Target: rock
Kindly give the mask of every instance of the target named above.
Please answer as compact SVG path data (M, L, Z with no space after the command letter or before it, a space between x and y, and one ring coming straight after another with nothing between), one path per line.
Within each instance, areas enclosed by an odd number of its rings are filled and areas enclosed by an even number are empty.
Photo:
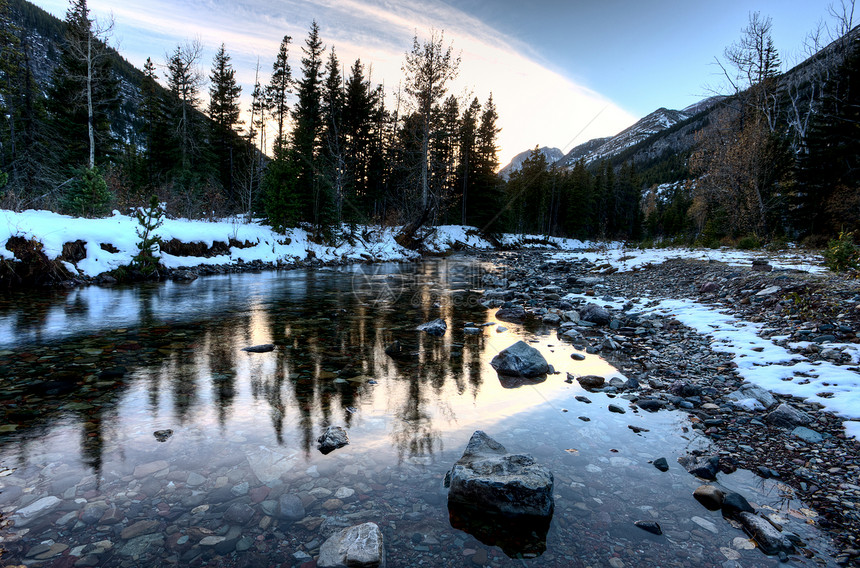
M636 405L640 408L649 412L655 412L660 410L665 407L665 402L655 399L642 398L636 401Z
M173 434L173 429L163 429L165 430L160 430L153 432L153 436L155 437L158 442L166 442Z
M449 489L448 500L484 510L513 515L550 516L554 506L552 493L553 485L553 474L545 467L536 463L532 456L521 454L508 454L503 446L479 430L473 434L462 456L446 475L445 484Z
M746 532L752 536L765 554L772 555L778 554L782 552L788 553L793 552L794 548L790 540L765 519L749 512L741 512L738 517Z
M279 499L275 511L275 516L280 519L294 522L300 520L305 517L306 513L302 500L297 495L291 494L282 494Z
M241 525L244 525L250 521L254 514L254 509L245 503L234 503L226 510L223 516L224 520L230 523Z
M797 426L792 430L791 435L804 441L811 444L816 444L824 441L828 437L816 431L802 426Z
M251 346L242 348L242 351L253 353L263 353L272 352L275 348L274 344L260 344L262 345Z
M572 359L576 361L583 361L587 358L583 354L576 352L570 354L571 359Z
M396 341L386 347L385 352L388 356L398 360L408 360L417 358L417 352L408 350L398 341Z
M547 361L540 352L523 341L519 341L501 352L492 359L491 366L501 375L517 376L531 378L546 374L549 369Z
M22 527L27 525L33 520L54 510L60 505L61 500L54 496L46 496L22 508L18 509L13 517L16 527Z
M622 414L626 413L626 412L622 407L612 404L608 405L608 409L610 412Z
M121 538L125 540L129 540L144 535L154 533L159 526L159 522L154 520L141 520L123 529L120 534Z
M689 455L678 458L678 462L690 473L706 480L715 480L718 469L719 458L717 456L705 457L700 457Z
M734 492L728 492L724 495L721 507L723 515L729 517L735 517L740 513L744 512L751 513L755 513L754 509L749 503L741 494Z
M96 502L94 503L88 503L84 508L80 516L80 521L88 525L94 525L100 521L108 509L108 505L103 502Z
M662 535L662 530L660 526L657 522L653 521L643 521L642 520L633 522L635 526L650 533L657 535Z
M416 330L425 332L429 335L439 337L443 336L446 333L447 325L445 321L441 319L438 319L422 324L416 327Z
M709 510L719 510L722 506L724 495L723 491L712 485L702 485L695 490L693 496L698 501Z
M664 457L654 459L653 463L654 467L663 472L668 471L669 467L667 459Z
M477 335L481 334L481 328L475 327L464 327L463 330L464 335Z
M512 322L522 322L526 317L526 313L524 308L520 306L514 306L507 308L502 308L497 311L495 318L501 321Z
M766 260L762 259L755 259L752 263L752 270L758 272L769 272L773 270L773 268Z
M323 434L318 439L318 449L321 453L326 454L349 444L349 439L346 431L341 426L329 426Z
M561 318L558 314L552 313L548 313L542 317L542 321L544 324L556 326L561 323Z
M756 385L750 384L743 384L740 389L729 394L727 398L731 400L741 402L747 399L753 399L761 403L765 408L769 408L777 403L777 399L768 391Z
M771 286L760 291L755 294L756 297L765 297L773 295L778 293L782 289L778 286Z
M596 304L588 304L579 310L579 316L582 321L590 322L599 325L605 325L609 324L612 318L608 310Z
M133 474L134 477L138 479L149 476L153 474L169 467L169 464L163 460L162 460L141 464L135 467Z
M719 285L715 282L706 282L700 286L699 291L701 293L707 293L714 292L719 290Z
M322 544L316 566L320 568L337 568L356 567L367 568L386 567L385 552L382 533L375 523L369 522L342 530L329 538Z
M701 388L685 381L678 380L673 382L669 388L669 392L674 395L684 398L700 396L701 394Z
M585 376L577 377L577 381L584 389L589 390L599 389L603 386L605 382L605 378L601 376L593 375L587 375Z
M766 416L766 421L771 424L778 427L789 428L808 425L812 422L812 418L804 412L798 410L786 403L779 405L776 409Z
M203 476L195 472L190 472L186 479L186 484L190 487L198 487L202 485L206 482L206 478Z

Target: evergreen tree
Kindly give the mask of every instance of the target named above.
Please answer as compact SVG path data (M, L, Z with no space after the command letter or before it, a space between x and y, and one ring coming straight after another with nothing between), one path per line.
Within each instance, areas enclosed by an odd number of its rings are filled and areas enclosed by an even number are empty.
M265 91L265 100L268 108L272 113L277 129L277 135L275 141L275 154L278 155L279 151L284 149L286 142L286 128L289 109L288 102L288 95L292 93L292 74L289 62L289 55L288 50L291 39L290 35L285 35L282 40L274 63L270 82Z
M324 48L319 35L319 26L313 21L303 49L302 68L302 77L298 83L298 99L293 112L295 123L292 134L293 150L291 157L294 161L294 169L297 175L296 190L301 208L301 218L311 221L316 229L320 228L321 214L323 207L321 188L318 177L320 137L323 125L322 112L322 55Z
M341 220L344 196L347 188L345 144L343 132L343 116L344 100L343 81L340 70L340 65L334 47L331 47L325 69L325 82L323 86L321 107L322 129L321 136L319 202L316 222L324 226Z
M168 59L166 76L170 94L169 119L174 130L174 142L181 159L180 170L189 173L201 154L197 108L200 103L199 90L202 83L202 76L197 66L203 49L198 42L178 45Z
M482 205L475 189L479 184L479 178L478 174L480 162L478 146L478 119L481 108L480 103L476 96L464 111L460 121L459 138L459 153L457 186L461 204L461 224L467 224L476 225L482 228L484 224L476 213L486 211Z
M175 158L172 154L170 144L170 128L167 123L166 108L166 102L163 90L158 83L155 65L148 57L144 66L144 74L140 87L141 97L140 114L142 135L146 166L145 179L148 184L158 183L166 172L170 169Z
M364 77L364 67L358 58L352 66L345 86L342 125L345 150L345 162L348 193L347 206L350 210L343 213L352 219L357 220L372 214L373 191L371 187L372 182L370 176L376 140L374 136L377 118L376 113L381 101L377 99L378 91L371 88L370 82ZM377 176L383 175L378 171Z
M237 164L242 157L237 130L242 123L239 119L240 115L239 98L241 94L241 88L236 82L234 70L223 42L214 58L210 80L208 113L211 120L211 128L215 154L218 161L221 184L231 198L236 197L237 189L234 182L235 172L239 171Z
M447 91L447 84L456 77L459 71L460 57L455 57L451 46L443 48L444 34L434 32L423 44L419 42L417 35L413 38L413 49L407 54L403 69L405 75L405 90L410 99L412 109L418 121L416 132L420 144L418 156L417 173L418 188L420 193L421 215L403 233L414 233L429 215L438 197L431 194L431 137L437 129L435 109L444 98ZM407 240L411 239L411 235L407 235Z
M807 142L808 152L800 157L798 177L801 183L801 193L796 197L795 223L805 234L834 236L843 231L860 231L860 154L857 150L857 142L860 138L860 39L855 35L851 52L825 85L821 106L811 124Z

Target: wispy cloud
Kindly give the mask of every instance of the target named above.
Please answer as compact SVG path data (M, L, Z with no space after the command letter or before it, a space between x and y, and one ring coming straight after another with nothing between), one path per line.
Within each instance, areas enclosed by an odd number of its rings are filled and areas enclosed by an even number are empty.
M483 102L491 91L500 115L500 158L503 164L515 154L536 144L562 147L599 114L570 146L594 137L616 133L633 122L634 117L599 94L577 84L539 62L529 47L501 34L479 20L439 0L428 0L418 3L404 0L203 0L89 0L92 13L101 18L113 12L121 52L135 65L141 65L148 55L158 62L178 44L190 38L200 38L207 51L202 65L208 66L219 44L225 43L235 65L247 106L259 57L265 81L283 35L293 36L291 59L298 75L301 50L311 20L316 19L327 47L333 45L346 68L357 58L372 66L374 82L385 82L387 92L392 95L402 76L401 66L414 34L425 37L431 29L444 30L446 40L462 53L460 76L450 91L457 95L477 96ZM56 13L66 10L63 0L36 0L39 4Z

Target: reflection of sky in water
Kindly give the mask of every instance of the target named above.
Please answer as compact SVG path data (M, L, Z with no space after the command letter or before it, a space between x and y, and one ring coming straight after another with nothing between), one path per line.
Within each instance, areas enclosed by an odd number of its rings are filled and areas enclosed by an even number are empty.
M39 318L5 309L0 316L1 343L21 341L32 351L47 357L44 377L73 367L80 353L96 353L94 369L85 371L82 389L58 398L36 394L19 396L18 416L32 415L0 440L0 464L21 470L4 480L40 488L50 488L56 476L84 478L96 472L105 492L127 490L123 480L137 465L158 460L208 477L220 460L245 456L244 477L258 483L246 468L263 454L282 457L280 484L304 484L315 467L360 465L359 471L390 469L400 473L385 484L389 499L420 487L428 493L438 492L440 479L461 453L473 430L484 429L514 452L530 452L552 469L556 478L556 515L548 539L549 552L573 546L576 516L588 512L587 523L606 522L609 531L655 515L667 528L682 527L694 516L707 517L719 529L713 540L725 546L741 534L691 500L697 481L674 465L675 458L706 443L687 431L685 415L674 413L634 413L623 398L589 393L593 405L574 400L581 388L564 382L565 373L610 375L614 370L594 355L579 363L570 359L573 349L547 334L535 344L560 373L536 384L504 389L488 361L528 332L507 322L505 334L488 325L479 336L463 336L463 324L495 321L466 290L476 287L477 275L467 261L441 260L403 267L398 265L201 278L193 283L117 289L86 288L38 305ZM328 424L346 426L352 444L324 457L315 449L316 438ZM415 325L439 317L448 323L448 333L440 339L416 332ZM129 369L122 387L98 379L94 373L119 364ZM396 339L416 355L410 360L392 360L383 350ZM38 361L12 367L11 382L21 381ZM450 531L444 509L434 509L427 521ZM274 353L243 353L241 347L274 342ZM664 455L674 467L663 475L647 462ZM747 494L764 488L749 479L732 476ZM166 443L157 443L152 432L169 428L175 432ZM606 411L610 402L629 409L623 416ZM760 498L780 507L781 497L775 491ZM685 544L679 553L668 547L662 555L689 554ZM628 424L650 430L636 436ZM725 560L715 548L704 556ZM429 475L432 487L417 479ZM75 341L57 342L66 333ZM536 561L552 565L550 555ZM127 343L139 346L122 353ZM645 538L635 531L626 538ZM669 506L675 513L657 512Z

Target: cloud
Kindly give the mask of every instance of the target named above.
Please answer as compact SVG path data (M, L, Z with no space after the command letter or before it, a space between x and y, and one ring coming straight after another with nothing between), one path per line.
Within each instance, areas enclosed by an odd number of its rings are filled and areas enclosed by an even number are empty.
M384 82L388 95L392 97L402 76L401 66L415 32L421 39L428 36L431 29L444 30L445 38L463 56L458 79L451 85L450 92L468 99L475 95L483 102L492 91L499 115L500 160L503 166L514 155L537 144L561 147L564 151L591 138L614 134L636 121L632 115L598 93L581 86L538 61L530 47L505 36L471 16L438 0L427 0L417 3L406 0L163 0L90 0L89 6L96 17L113 12L121 53L140 67L148 55L158 62L180 42L199 37L207 51L201 64L208 69L217 46L225 42L243 89L243 106L248 107L257 59L261 62L261 80L265 82L282 37L288 33L293 39L290 57L295 75L300 73L301 48L312 18L319 23L324 43L335 46L340 60L347 69L357 57L372 68L374 82Z

